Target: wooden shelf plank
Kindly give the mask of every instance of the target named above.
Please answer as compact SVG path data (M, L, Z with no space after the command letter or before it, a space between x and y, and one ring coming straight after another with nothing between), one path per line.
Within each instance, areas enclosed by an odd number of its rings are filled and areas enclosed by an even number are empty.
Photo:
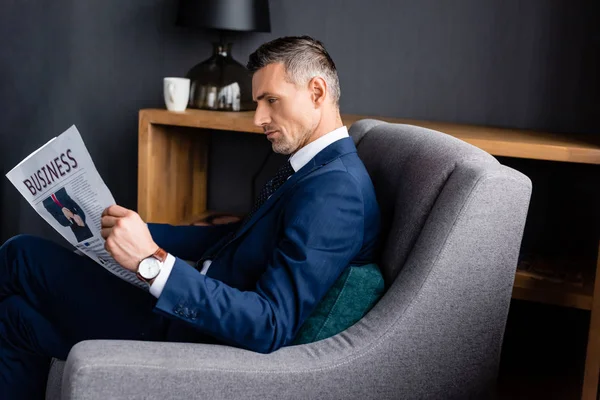
M183 112L172 112L165 109L141 109L139 115L140 119L153 124L190 127L195 128L233 131L262 134L263 130L255 126L253 122L253 118L254 112L232 112L189 109Z
M588 339L586 359L584 374L582 400L589 400L597 399L598 385L600 369L600 280L596 280L594 284L593 300ZM598 271L600 271L600 240L598 246L596 270L598 276Z
M482 149L493 155L556 161L573 162L593 164L600 164L600 139L580 134L562 134L524 130L488 127L472 125L389 118L348 115L343 117L345 123L349 126L359 119L368 118L380 119L388 122L415 125L446 133Z
M532 278L517 271L514 284L512 297L516 299L532 301L543 303L589 310L592 308L593 288L592 284L586 284L582 287L578 287L573 285L554 283Z
M198 214L187 216L180 221L177 225L191 225L204 219L210 216L217 215L236 217L240 219L244 218L245 214L236 213L223 211L211 210L206 210L203 212ZM231 221L234 222L236 221Z
M369 118L377 119L393 123L400 123L420 126L446 133L476 146L494 155L545 160L594 164L600 164L600 137L595 137L578 134L562 134L514 129L509 129L440 122L432 122L408 119L391 118L378 116L350 115L342 115L343 122L348 127L358 120ZM206 129L223 130L254 133L263 133L253 122L253 112L225 112L190 109L180 113L168 111L164 109L145 109L140 111L140 120L148 123L192 127Z

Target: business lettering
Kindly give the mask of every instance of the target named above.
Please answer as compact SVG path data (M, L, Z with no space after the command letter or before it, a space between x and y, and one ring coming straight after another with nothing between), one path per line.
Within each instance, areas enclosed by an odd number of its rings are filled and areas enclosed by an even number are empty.
M65 176L78 167L78 163L72 154L71 150L67 149L65 153L61 153L60 155L44 165L27 179L22 182L34 196L48 186L52 184L57 180Z

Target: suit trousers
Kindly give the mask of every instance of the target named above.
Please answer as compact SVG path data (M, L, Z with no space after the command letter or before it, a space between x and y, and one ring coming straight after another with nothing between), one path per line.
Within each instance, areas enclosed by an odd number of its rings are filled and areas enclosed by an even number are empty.
M91 339L112 339L158 341L163 340L201 342L206 340L199 333L152 311L157 300L149 293L121 280L85 256L81 256L53 242L33 236L21 235L9 240L0 247L0 399L35 399L44 397L51 357L65 360L72 346L78 342Z

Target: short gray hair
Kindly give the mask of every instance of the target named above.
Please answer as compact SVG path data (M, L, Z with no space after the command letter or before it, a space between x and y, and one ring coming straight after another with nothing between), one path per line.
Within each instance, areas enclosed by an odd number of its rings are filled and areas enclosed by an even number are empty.
M301 84L306 83L314 77L319 76L325 80L334 103L339 106L340 88L336 67L332 59L321 42L308 36L292 36L279 38L261 45L255 52L250 55L247 65L248 70L253 73L270 64L277 63L283 63L287 78L292 84Z

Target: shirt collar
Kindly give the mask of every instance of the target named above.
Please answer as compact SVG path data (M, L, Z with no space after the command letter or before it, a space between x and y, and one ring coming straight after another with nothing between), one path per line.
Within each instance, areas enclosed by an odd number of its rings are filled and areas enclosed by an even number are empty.
M346 126L342 126L326 134L314 141L303 147L290 157L289 161L295 172L299 171L305 165L321 151L332 143L349 136Z

